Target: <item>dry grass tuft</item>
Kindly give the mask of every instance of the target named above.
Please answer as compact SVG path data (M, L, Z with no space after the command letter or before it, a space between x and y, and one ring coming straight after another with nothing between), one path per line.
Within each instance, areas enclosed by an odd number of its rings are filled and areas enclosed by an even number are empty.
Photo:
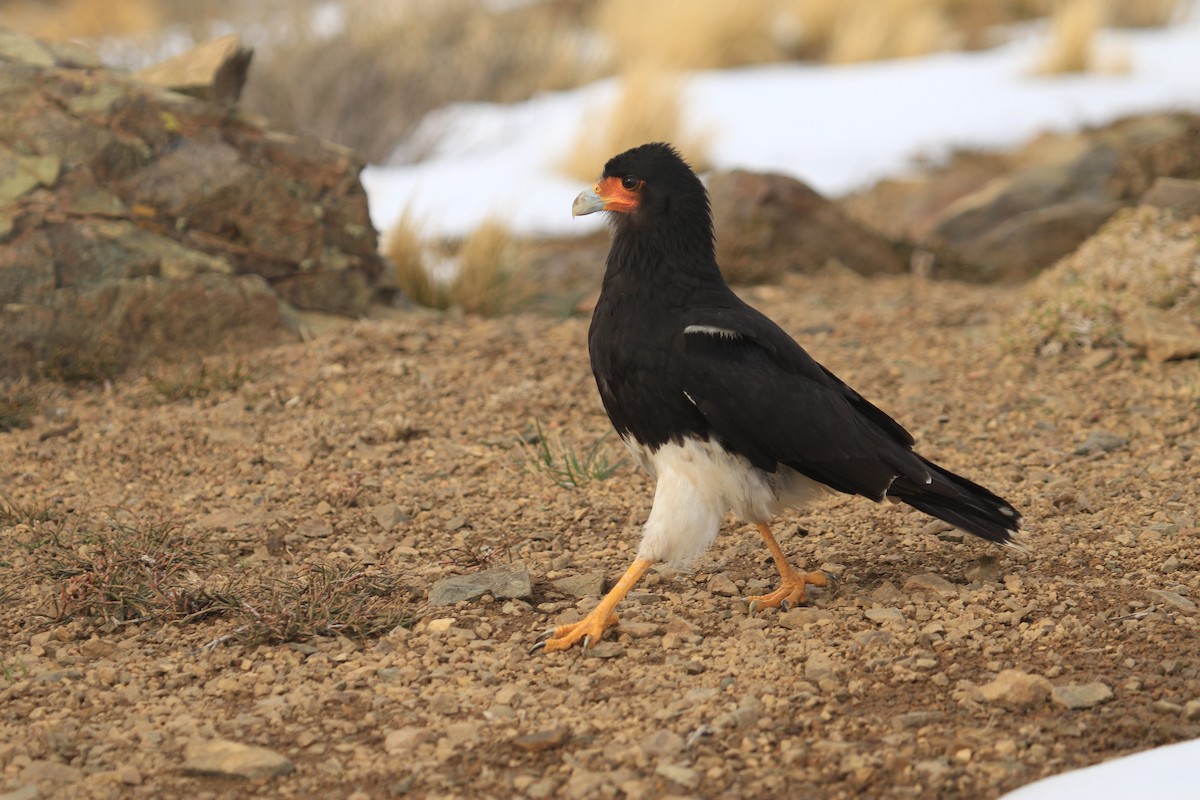
M773 0L654 0L604 0L598 6L593 22L612 50L613 59L619 70L630 64L650 62L661 69L678 70L721 68L778 60L784 57L773 31L773 20L777 3Z
M708 168L708 137L685 126L681 96L683 89L681 77L674 73L669 73L648 65L641 65L622 77L619 96L612 107L594 109L588 113L571 149L558 165L567 174L584 181L594 180L599 174L605 162L614 155L632 147L652 141L671 141L697 172Z
M429 269L430 256L425 234L420 223L410 209L406 209L394 226L386 233L381 249L393 268L397 286L413 303L430 308L446 309L450 302L445 286L434 280Z
M17 429L26 429L32 426L32 417L37 413L40 403L38 396L25 382L16 384L0 386L0 434Z
M313 33L306 14L296 14L289 31L268 48L260 48L243 97L242 104L267 116L278 126L305 131L347 146L370 162L382 162L427 112L454 102L480 100L514 102L544 91L577 86L599 75L599 66L580 54L582 31L578 10L567 0L502 5L481 0L411 0L405 3L361 2L340 4L346 16L344 30L323 37Z
M449 288L451 303L470 313L493 316L518 310L528 304L537 295L537 288L531 273L528 253L508 227L495 218L485 221L462 242L457 254L458 270Z
M1062 0L1055 8L1051 21L1050 37L1036 71L1042 74L1053 74L1085 72L1096 67L1095 43L1096 37L1106 18L1106 3L1102 0Z
M249 644L279 644L306 640L321 636L342 636L358 639L383 635L398 627L410 625L418 615L420 608L416 592L408 588L397 574L359 564L312 564L299 569L296 574L285 578L268 577L247 588L232 611L242 624L222 639L230 639Z
M1126 0L1122 2L1113 2L1110 7L1111 22L1116 26L1141 28L1162 27L1170 24L1179 13L1182 6L1181 0Z
M881 59L914 57L936 51L946 45L949 29L940 3L930 3L919 0L860 0L854 3L842 6L844 10L833 27L825 60L834 63L856 63Z
M161 368L158 372L147 377L159 399L166 403L204 398L216 393L236 392L249 378L249 370L242 360L229 363L227 359L206 359L195 363L175 364Z
M193 620L225 612L233 602L230 595L207 588L197 573L212 566L212 556L180 527L169 523L128 525L111 522L95 528L62 527L53 531L48 541L39 544L39 578L52 580L55 585L50 616L55 623L78 617L93 617L108 622L126 622Z
M57 41L75 38L95 38L104 36L146 33L160 29L166 20L162 4L153 0L107 0L101 3L94 0L11 0L3 4L3 27L27 32L39 37Z

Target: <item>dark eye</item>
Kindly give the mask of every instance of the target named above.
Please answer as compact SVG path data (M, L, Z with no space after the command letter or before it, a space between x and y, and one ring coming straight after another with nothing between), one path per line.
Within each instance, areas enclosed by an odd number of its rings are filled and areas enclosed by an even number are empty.
M631 175L627 175L621 179L621 184L624 189L628 191L633 191L639 188L641 184L641 180L636 177Z

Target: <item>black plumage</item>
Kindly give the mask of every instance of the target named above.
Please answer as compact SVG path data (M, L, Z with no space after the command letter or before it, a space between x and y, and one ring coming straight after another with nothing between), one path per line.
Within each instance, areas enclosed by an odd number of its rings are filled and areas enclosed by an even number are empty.
M890 497L990 541L1011 545L1021 516L994 493L925 459L913 450L914 439L903 427L824 368L774 322L739 299L725 283L716 260L710 208L704 185L672 147L656 142L612 157L595 187L576 198L575 213L608 211L614 234L602 287L589 332L589 353L600 396L615 429L660 483L638 561L626 577L635 580L648 564L682 549L647 542L654 534L662 541L714 534L710 513L699 523L670 522L708 494L722 494L720 506L758 524L791 591L765 596L768 605L787 605L788 598L803 598L803 583L822 583L815 573L805 578L788 568L767 527L770 513L790 503L793 490L813 485L881 501ZM564 649L578 637L579 625L557 630L549 649ZM584 646L602 632L618 597L599 611L604 620L591 620ZM665 509L655 522L660 502L679 506ZM671 486L663 489L664 470L670 471Z

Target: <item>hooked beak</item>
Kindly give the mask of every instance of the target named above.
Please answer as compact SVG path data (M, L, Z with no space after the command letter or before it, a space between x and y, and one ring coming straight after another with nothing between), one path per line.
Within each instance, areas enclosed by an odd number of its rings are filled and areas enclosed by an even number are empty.
M576 197L572 205L572 216L574 217L586 215L605 210L605 199L601 197L598 191L599 185L595 184L589 189L582 192Z

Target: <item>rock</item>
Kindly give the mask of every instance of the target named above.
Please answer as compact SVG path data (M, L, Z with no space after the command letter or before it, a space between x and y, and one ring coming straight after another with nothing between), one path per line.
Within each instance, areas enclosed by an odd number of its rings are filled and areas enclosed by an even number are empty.
M1110 452L1126 445L1128 440L1120 436L1104 430L1098 430L1090 432L1084 442L1077 446L1074 451L1075 454L1084 456L1100 452Z
M971 265L970 270L962 269L956 277L988 282L1025 280L1037 274L1074 250L1124 205L1116 201L1071 201L1034 209L1005 220L957 251L957 255Z
M228 107L233 106L239 100L253 54L253 49L244 47L238 34L230 34L201 44L189 51L163 62L133 73L135 79Z
M806 658L804 669L804 677L812 682L827 678L836 678L840 670L831 657L823 653L812 653Z
M683 737L671 730L663 729L654 732L643 738L640 745L642 751L648 758L671 757L683 751L686 742Z
M681 765L671 764L659 764L655 770L656 774L672 782L689 789L694 789L699 785L701 774L695 770Z
M539 752L559 747L566 743L570 737L570 729L564 726L560 726L551 729L543 730L538 732L517 737L513 740L513 744L520 749L530 752Z
M596 571L577 575L570 576L553 581L553 585L566 595L582 598L599 596L603 593L605 577L603 572Z
M1148 594L1160 601L1180 610L1191 611L1197 609L1197 604L1190 599L1174 592L1163 590L1152 589L1147 591Z
M1200 180L1187 180L1160 176L1146 193L1139 199L1141 204L1170 210L1182 219L1200 215Z
M810 624L825 620L831 620L835 618L833 613L825 609L806 607L804 608L795 608L778 615L777 620L779 624L788 629L800 629Z
M1054 687L1052 695L1055 702L1072 710L1086 709L1093 707L1109 700L1114 696L1111 688L1102 682L1093 682L1086 684L1070 684L1062 686Z
M427 630L431 633L441 634L447 632L456 622L455 618L448 617L431 620L427 625Z
M898 588L891 582L886 580L870 594L872 600L884 605L896 603L902 601L904 596Z
M1045 677L1013 669L1008 669L1001 672L996 679L979 688L980 695L985 702L1016 710L1022 709L1043 703L1050 697L1053 687Z
M583 654L588 658L606 659L618 657L624 655L625 651L624 646L617 642L613 641L603 641L593 645Z
M31 784L19 788L12 791L0 794L0 800L40 800L43 796L37 785ZM4 32L0 30L0 35Z
M890 625L903 624L905 620L904 614L899 608L875 608L867 609L864 613L867 619L882 625Z
M267 748L243 744L228 740L218 739L198 742L187 747L184 763L181 768L185 773L194 775L229 778L260 778L290 775L296 768L289 759Z
M958 592L958 587L939 575L928 573L910 577L904 584L903 591L909 595L926 594L942 598L957 596Z
M409 522L411 517L401 509L397 503L388 503L377 506L372 509L372 515L380 526L385 531L391 531L402 524Z
M1122 317L1122 334L1129 343L1143 350L1150 361L1161 363L1168 361L1194 357L1200 354L1200 326L1194 323L1185 309L1167 310L1143 306Z
M474 722L465 721L452 723L446 727L444 738L445 743L457 751L465 751L477 745L480 739L480 726Z
M1190 721L1200 720L1200 698L1189 701L1185 705L1183 711L1184 718Z
M30 372L67 374L89 371L104 378L150 357L171 358L179 349L192 352L276 344L297 335L289 304L353 316L362 315L383 269L359 176L360 166L348 150L313 139L275 133L218 105L146 84L122 72L99 69L78 57L11 32L0 37L6 123L0 126L0 251L0 377Z
M987 583L993 583L999 581L1001 574L1000 562L995 556L984 555L977 558L974 563L965 570L965 576L970 582Z
M532 588L529 571L520 561L469 574L452 576L437 581L432 587L429 597L429 604L437 606L451 605L460 602L474 600L486 594L490 594L496 598L525 598L531 596Z
M83 779L84 774L79 768L56 761L38 759L30 762L20 772L19 777L21 781L31 783L38 782L59 785L73 784Z
M789 271L813 273L836 261L859 274L900 273L908 271L908 261L885 237L853 221L834 204L801 182L787 176L736 171L715 173L708 180L718 247L718 260L728 280L737 283L762 282L776 278Z
M740 594L739 590L736 585L727 573L719 573L712 576L709 580L707 585L707 589L714 594L724 596L736 596Z

